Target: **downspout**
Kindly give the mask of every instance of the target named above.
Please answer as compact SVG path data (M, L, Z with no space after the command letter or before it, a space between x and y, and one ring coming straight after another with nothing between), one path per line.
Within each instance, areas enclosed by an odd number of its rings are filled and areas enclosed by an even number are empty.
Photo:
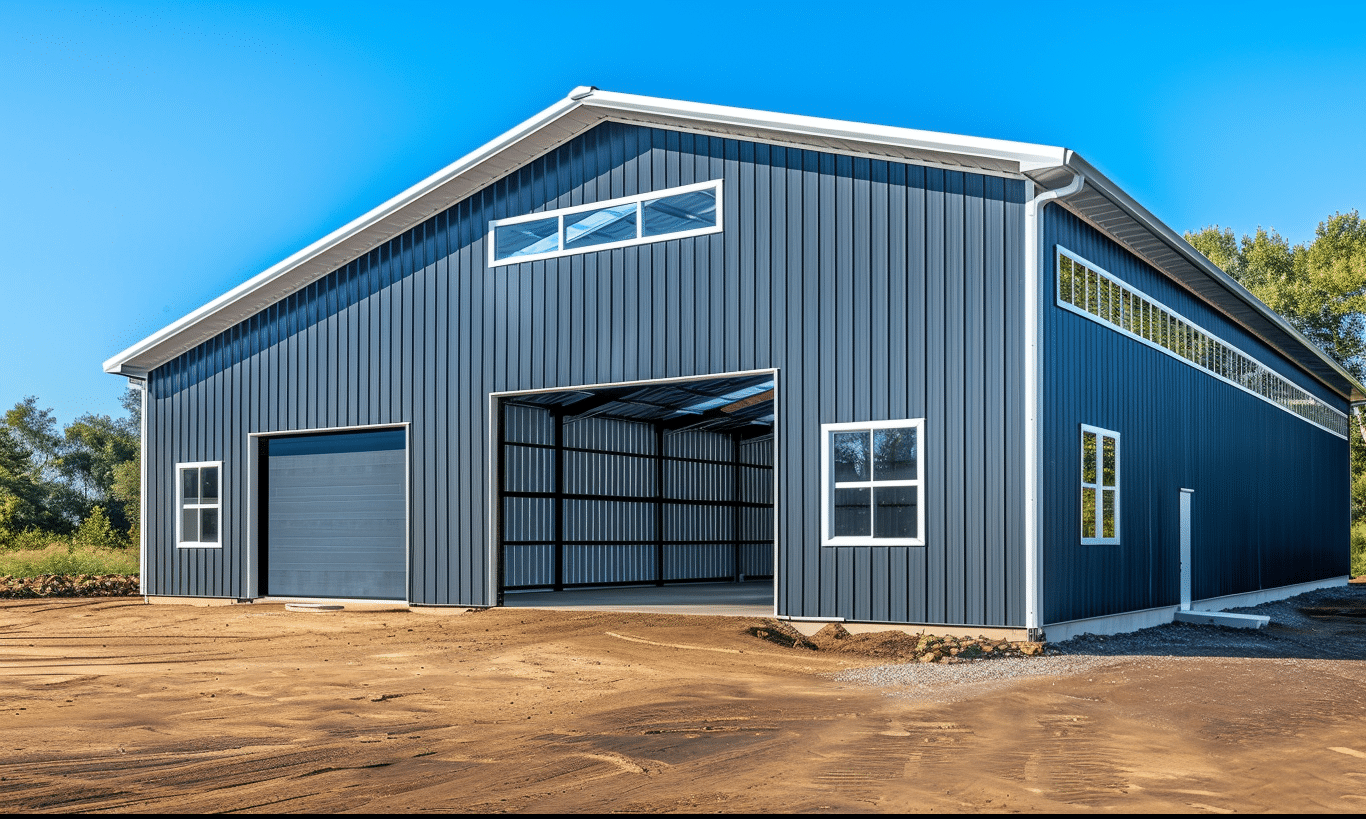
M139 439L139 508L138 513L139 545L139 593L147 603L147 547L148 531L147 480L148 466L148 381L149 375L141 378L128 377L129 388L138 390L141 405Z
M1040 194L1027 200L1025 208L1024 252L1025 258L1024 292L1025 364L1024 368L1025 432L1025 623L1030 640L1043 640L1042 605L1042 484L1043 466L1041 450L1042 422L1042 399L1041 388L1043 347L1041 322L1045 291L1042 281L1042 272L1045 268L1042 212L1044 203L1079 193L1087 180L1081 173L1068 168L1073 175L1072 181L1065 187ZM1033 182L1028 182L1029 192L1033 191Z

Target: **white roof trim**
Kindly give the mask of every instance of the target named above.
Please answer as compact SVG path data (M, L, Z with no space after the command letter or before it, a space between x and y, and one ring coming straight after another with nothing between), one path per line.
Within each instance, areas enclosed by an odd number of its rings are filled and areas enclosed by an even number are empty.
M519 167L553 147L607 119L672 127L689 124L719 131L754 132L759 139L778 139L837 153L871 147L909 156L926 153L967 159L963 170L973 170L974 162L1010 175L1078 167L1137 223L1310 352L1309 356L1349 380L1353 400L1366 391L1349 373L1287 323L1076 154L1065 148L664 99L604 91L580 86L562 100L386 202L299 251L168 326L105 361L104 371L138 378L329 273Z
M351 241L364 241L367 230L391 221L388 233L397 235L449 204L445 203L429 212L420 208L422 200L579 108L592 108L597 116L587 118L588 125L610 118L674 118L706 122L720 128L751 128L812 140L834 140L937 152L1017 164L1020 170L1061 165L1065 156L1061 148L892 127L614 93L579 86L569 96L374 209L311 244L203 306L105 361L104 371L127 376L141 376L266 307L252 305L256 298L267 297L270 304L333 271L340 264L328 264L326 269L304 270L310 263ZM534 157L518 155L483 183L492 182ZM349 256L354 259L381 241L368 242ZM565 139L587 129L581 122ZM290 285L291 273L299 280Z
M1055 147L1003 140L955 135L921 130L777 113L699 103L684 102L597 90L584 104L607 110L662 117L680 117L705 121L722 127L751 128L790 134L794 136L888 145L911 149L965 155L1019 163L1021 172L1041 167L1051 167L1063 164L1065 149Z
M309 260L355 236L374 224L385 221L485 160L494 156L580 105L578 101L566 98L433 175L283 260L161 330L107 360L103 365L105 372L126 375L142 375L181 354L189 347L159 356L152 362L130 367L131 363L172 342L178 336L203 322L209 321L227 308L242 301L266 286L286 276Z

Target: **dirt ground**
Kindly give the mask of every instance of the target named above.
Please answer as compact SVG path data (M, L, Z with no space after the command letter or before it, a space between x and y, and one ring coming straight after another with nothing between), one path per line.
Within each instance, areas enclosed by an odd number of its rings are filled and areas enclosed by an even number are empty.
M273 605L202 608L144 605L135 600L41 600L0 602L0 811L264 812L507 811L563 812L774 811L1357 811L1366 804L1366 589L1353 588L1290 626L1273 626L1252 649L1208 650L1201 641L1223 630L1173 625L1183 657L1152 651L1079 652L931 668L937 674L999 662L1046 670L967 683L948 676L912 698L899 688L838 681L834 674L888 663L888 658L781 647L746 633L760 621L733 618L503 609L444 616L404 611L298 614Z

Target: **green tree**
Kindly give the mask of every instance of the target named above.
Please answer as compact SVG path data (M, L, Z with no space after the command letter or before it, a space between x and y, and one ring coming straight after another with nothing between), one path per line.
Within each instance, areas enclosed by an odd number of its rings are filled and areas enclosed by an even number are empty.
M36 396L27 396L4 414L4 422L27 451L30 466L28 472L38 480L56 478L55 468L62 444L62 438L57 429L57 424L51 410L38 408Z
M140 470L140 451L135 451L132 460L120 462L113 468L113 482L110 495L121 504L122 514L129 524L127 528L129 542L135 545L140 542L141 481Z
M1 458L0 503L6 510L0 517L0 537L7 539L30 528L56 533L70 532L85 510L86 505L79 496L62 482L58 464L63 439L56 433L56 423L50 410L39 409L36 398L31 396L22 400L4 414L0 427L0 448L4 453Z
M30 528L40 527L47 523L44 505L45 495L43 488L34 481L30 473L31 465L31 454L23 445L20 438L8 425L0 424L0 545L18 533Z
M85 415L77 419L66 427L57 467L67 486L79 493L89 509L101 504L116 528L127 531L130 522L125 503L113 493L118 465L134 460L139 448L138 437L119 422L106 415Z
M139 516L140 395L130 390L122 400L128 415L120 418L90 414L80 417L60 431L52 412L39 406L36 397L25 397L0 419L0 537L9 538L30 528L57 535L69 534L99 510L98 517L119 532L137 536L132 527Z

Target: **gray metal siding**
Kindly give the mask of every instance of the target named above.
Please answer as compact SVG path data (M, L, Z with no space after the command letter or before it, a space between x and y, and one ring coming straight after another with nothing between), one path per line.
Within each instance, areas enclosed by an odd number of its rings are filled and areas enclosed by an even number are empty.
M1344 411L1347 403L1318 385L1280 356L1072 214L1052 205L1046 210L1045 245L1050 261L1045 268L1044 353L1044 619L1055 622L1179 603L1179 488L1193 488L1193 597L1200 599L1339 576L1348 572L1348 442L1185 363L1057 306L1053 250L1059 243L1157 299ZM1080 544L1080 432L1083 423L1121 433L1120 545Z
M1021 411L1018 378L1023 181L612 123L606 122L151 374L149 420L156 436L149 449L149 589L158 594L242 595L246 590L244 545L247 432L411 422L411 600L422 603L487 605L487 393L778 367L779 569L776 604L783 614L910 622L1020 625L1023 621L1021 515L1008 483L1019 470L1023 439L1007 433ZM821 548L820 427L821 423L926 417L928 546ZM488 220L717 178L725 179L725 230L719 234L486 269ZM225 510L223 551L176 551L167 547L173 511L165 484L175 461L222 458L232 507Z

